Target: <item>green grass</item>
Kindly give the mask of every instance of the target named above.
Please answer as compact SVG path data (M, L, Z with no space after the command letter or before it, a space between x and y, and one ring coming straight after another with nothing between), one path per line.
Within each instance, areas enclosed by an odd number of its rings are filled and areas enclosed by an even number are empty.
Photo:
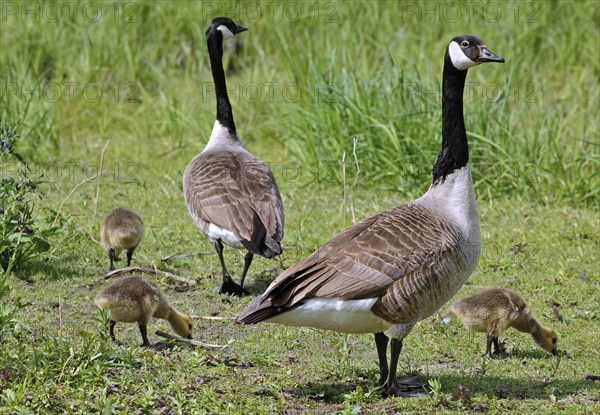
M175 413L212 412L246 413L313 412L330 413L360 406L364 411L401 410L421 412L432 410L464 411L485 404L485 412L496 413L508 410L547 413L584 413L598 407L599 386L583 379L585 375L600 373L600 356L595 345L600 334L598 327L598 271L594 256L598 230L596 215L582 210L523 205L506 202L480 203L484 249L480 265L458 296L468 295L487 285L506 286L525 294L536 317L559 333L559 348L567 353L560 361L537 348L529 336L510 330L503 334L510 356L504 360L489 362L481 358L485 347L483 334L471 334L454 321L448 327L440 321L446 310L420 323L407 338L401 359L400 373L411 370L440 382L442 396L457 395L459 384L469 387L471 398L465 405L452 400L447 408L431 397L381 400L376 394L377 365L372 336L340 334L272 325L237 327L229 320L197 320L196 337L204 341L223 344L234 338L232 345L224 351L193 349L172 344L165 352L138 349L141 339L135 325L117 325L117 335L126 345L117 347L110 342L91 299L106 283L97 277L108 265L100 246L88 242L74 258L65 253L77 250L74 244L86 240L85 231L72 230L75 237L65 235L55 255L62 259L40 264L41 271L13 280L16 293L30 303L19 319L22 325L2 343L4 366L10 368L10 377L3 385L3 393L23 391L23 396L6 401L11 411L90 413L109 404L118 413L171 411ZM199 287L182 293L169 288L170 281L161 279L161 284L175 307L193 315L235 317L251 298L224 300L217 294L219 271L216 255L212 254L162 263L162 268L199 280ZM149 232L134 259L135 264L159 264L157 258L181 251L210 251L210 245L189 225L183 209L171 226L181 230L180 240L155 231L161 224L146 211ZM305 222L304 229L311 229L311 238L302 238L300 230L291 225L289 241L305 241L302 247L287 249L283 257L286 268L311 250L312 238L323 242L350 218L336 213L318 223L300 209L290 212L290 223ZM276 272L277 263L260 258L254 266L248 283L253 295L261 293ZM361 217L395 205L394 198L356 202L356 214ZM336 212L340 201L327 201L306 191L297 196L307 204ZM243 263L242 256L229 249L226 256L239 274ZM156 342L155 329L169 330L164 321L153 321L150 326L151 340ZM550 300L556 301L565 319L561 324L553 314Z
M73 5L73 18L45 19L52 11L40 2L39 21L22 13L24 2L2 3L0 42L1 118L19 124L21 139L18 150L43 179L44 206L53 209L62 228L52 241L52 249L9 280L14 294L30 304L17 315L17 328L0 339L0 413L327 413L378 412L591 413L600 409L599 384L584 380L585 374L600 374L598 308L599 174L599 6L591 2L475 3L472 19L465 15L465 3L433 3L440 11L426 15L421 3L380 2L294 3L302 12L297 22L283 3L258 19L241 5L200 2L162 2L90 3L103 9L103 17L92 23L82 14L85 3ZM240 36L243 47L235 57L227 50L228 82L239 132L247 148L271 164L283 194L286 211L284 267L292 265L352 222L419 196L429 185L431 166L439 149L441 57L448 40L459 33L478 33L507 63L476 68L469 72L465 110L484 246L479 267L458 295L463 297L487 285L510 287L522 293L541 322L559 332L559 347L568 353L559 360L539 350L528 335L506 331L509 358L490 362L481 359L485 336L466 332L458 323L441 324L445 309L419 324L406 339L399 372L416 371L432 380L436 394L414 399L380 399L375 392L376 356L371 335L352 336L272 325L237 327L229 320L197 320L196 337L215 344L235 340L225 351L194 349L173 344L161 352L140 349L141 338L133 325L117 325L117 335L127 346L113 346L91 299L107 283L97 277L107 269L108 259L98 243L99 222L110 209L122 205L138 210L146 224L146 235L133 263L158 267L197 280L199 284L185 293L172 289L168 280L158 279L174 306L193 315L235 317L251 298L225 300L217 294L220 267L209 243L195 228L182 200L181 177L185 166L207 141L214 119L214 100L203 35L212 5L251 29ZM279 262L260 258L254 263L247 281L254 296L262 292L280 270ZM226 259L236 274L242 270L243 255L228 249ZM168 254L193 252L209 253L161 262ZM557 302L565 321L556 320L549 299ZM453 19L448 4L462 7L463 18ZM151 341L157 328L168 330L164 321L151 322ZM0 159L2 175L10 174L14 166ZM494 6L501 7L501 19L492 21ZM102 176L96 177L105 145Z

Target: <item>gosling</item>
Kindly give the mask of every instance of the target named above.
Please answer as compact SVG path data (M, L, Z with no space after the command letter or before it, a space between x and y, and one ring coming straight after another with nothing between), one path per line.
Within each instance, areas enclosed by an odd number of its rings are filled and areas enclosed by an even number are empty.
M175 332L180 336L191 339L192 321L188 315L179 312L170 306L161 291L156 284L138 275L133 275L120 278L96 296L93 302L100 308L109 310L109 327L110 337L115 343L119 344L114 334L114 328L117 322L138 323L143 342L142 346L147 347L151 346L147 336L147 324L150 318L153 317L167 320Z
M500 348L498 342L498 336L507 328L512 327L522 332L529 333L540 347L554 355L557 355L557 343L558 337L554 330L542 326L533 316L529 310L526 303L520 295L513 291L502 288L488 288L470 297L459 300L451 305L449 314L444 317L444 321L447 325L454 316L458 317L469 330L487 333L486 351L484 356L493 359L494 357L491 353L491 345L494 344L494 355L500 354Z
M114 270L114 262L122 250L125 250L127 255L127 266L130 266L133 253L139 244L144 233L144 224L141 218L137 214L130 210L125 208L116 208L107 215L102 224L101 229L101 241L108 254L110 262L109 270Z

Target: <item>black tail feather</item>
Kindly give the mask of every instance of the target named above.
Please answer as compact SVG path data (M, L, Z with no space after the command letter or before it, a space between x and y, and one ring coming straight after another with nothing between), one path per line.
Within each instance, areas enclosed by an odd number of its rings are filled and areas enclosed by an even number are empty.
M253 231L250 241L242 240L241 242L245 249L252 253L260 255L267 258L272 258L277 255L281 254L282 251L281 244L268 235L265 227L257 213L255 211L253 219Z

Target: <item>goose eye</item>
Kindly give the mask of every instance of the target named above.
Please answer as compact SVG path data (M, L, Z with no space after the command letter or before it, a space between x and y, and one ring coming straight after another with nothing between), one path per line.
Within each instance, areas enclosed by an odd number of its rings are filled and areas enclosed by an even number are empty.
M464 40L461 42L461 46L464 48L470 47L468 46L470 45L468 41Z
M552 341L553 344L556 344L557 340L556 338L553 338Z

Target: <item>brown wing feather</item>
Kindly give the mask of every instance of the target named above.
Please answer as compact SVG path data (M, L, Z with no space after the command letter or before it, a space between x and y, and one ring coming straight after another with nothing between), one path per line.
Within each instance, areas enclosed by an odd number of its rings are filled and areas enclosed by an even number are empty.
M189 165L184 176L184 191L189 210L194 219L213 224L231 231L242 240L257 243L261 242L252 239L257 233L256 227L263 225L267 236L279 243L283 237L284 219L283 206L280 194L272 173L266 163L247 152L214 151L201 153ZM201 228L208 225L198 223ZM206 233L208 229L201 229Z
M424 207L416 204L406 204L387 212L381 213L352 226L332 239L323 247L279 276L262 296L263 301L268 301L272 306L285 308L294 306L306 299L314 297L334 297L349 300L375 297L383 295L408 274L417 275L420 269L429 267L445 252L451 251L462 239L458 230Z

